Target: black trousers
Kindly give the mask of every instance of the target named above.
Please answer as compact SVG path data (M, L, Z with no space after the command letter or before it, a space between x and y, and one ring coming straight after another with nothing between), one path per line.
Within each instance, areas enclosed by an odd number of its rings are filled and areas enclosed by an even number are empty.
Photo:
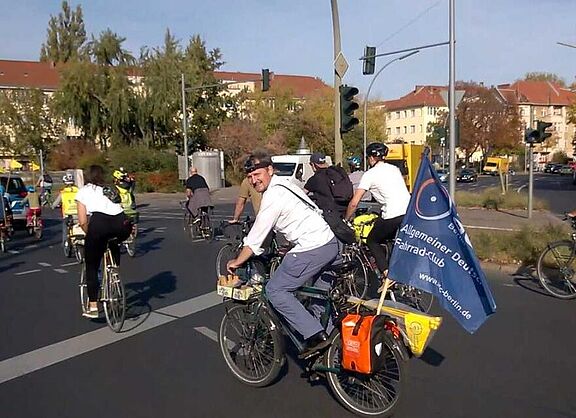
M366 243L375 259L377 266L381 273L388 268L389 259L388 261L387 253L381 245L387 241L393 239L402 222L403 215L397 217L388 219L377 218L372 229L367 238Z
M114 216L96 212L91 215L85 240L85 250L86 278L88 295L91 302L98 301L98 295L99 286L98 277L98 270L110 239L117 237L118 241L110 243L110 248L115 262L119 265L120 257L119 242L126 240L129 236L132 229L132 225L129 219L122 213Z

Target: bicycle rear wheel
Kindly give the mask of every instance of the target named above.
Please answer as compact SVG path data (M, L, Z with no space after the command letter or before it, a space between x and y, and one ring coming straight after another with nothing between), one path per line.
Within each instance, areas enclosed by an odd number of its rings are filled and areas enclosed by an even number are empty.
M345 262L350 263L350 268L346 270L342 275L341 273L339 280L342 280L344 287L344 291L353 296L360 298L364 298L368 291L369 284L368 271L362 261L361 257L356 254L346 255L344 257Z
M537 272L539 280L544 289L557 298L566 299L571 299L576 297L576 279L575 275L576 269L576 258L574 244L572 241L558 241L550 244L547 247L541 254L537 263Z
M117 271L115 271L115 268L110 268L106 273L105 285L103 303L106 319L109 326L114 332L120 332L125 320L126 306L124 286Z
M361 374L346 370L341 367L341 338L340 333L336 333L325 355L326 364L329 369L338 370L337 372L326 372L329 386L340 403L347 409L357 415L367 417L390 417L394 412L401 395L404 382L404 364L395 351L386 342L382 347L385 360L384 365L380 370L372 374Z
M261 311L254 312L251 305L237 305L228 310L221 323L219 334L219 343L225 362L235 377L246 384L255 387L263 387L272 383L278 376L284 363L285 359L281 336L278 328L270 326L270 318L264 318Z
M123 243L125 246L127 252L130 257L134 257L136 253L136 235L133 231L127 240Z

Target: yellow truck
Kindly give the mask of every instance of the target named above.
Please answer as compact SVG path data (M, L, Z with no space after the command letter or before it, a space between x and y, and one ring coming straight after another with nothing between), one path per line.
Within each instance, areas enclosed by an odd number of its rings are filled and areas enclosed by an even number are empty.
M405 144L399 143L401 144L386 144L389 149L388 155L385 161L398 167L404 177L407 187L411 193L416 179L424 146L425 145Z
M509 170L509 161L507 157L488 157L485 165L482 170L483 174L498 175L500 172L505 173Z

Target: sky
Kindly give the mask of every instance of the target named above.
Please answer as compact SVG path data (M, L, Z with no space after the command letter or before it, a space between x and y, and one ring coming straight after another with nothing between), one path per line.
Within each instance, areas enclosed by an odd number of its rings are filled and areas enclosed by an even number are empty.
M220 69L227 71L258 72L265 67L278 74L294 74L318 77L330 85L334 84L332 26L330 0L138 0L69 0L73 6L81 5L88 34L98 34L108 28L127 39L123 46L137 56L142 46L156 47L161 45L167 27L184 45L193 34L200 34L208 49L219 48L226 64ZM549 72L559 75L569 84L576 81L576 49L557 45L558 40L576 46L576 0L456 0L456 80L483 82L487 86L512 82L523 77L528 72ZM358 87L364 95L373 77L362 75L361 57L365 45L376 46L378 54L449 41L449 0L338 0L343 53L350 66L342 82ZM38 60L50 16L61 12L61 0L0 0L0 59L23 60ZM395 62L385 69L374 83L369 99L394 99L409 93L417 85L446 85L448 81L448 46L443 46L424 50L405 60ZM376 64L377 70L388 62L392 57L378 57Z

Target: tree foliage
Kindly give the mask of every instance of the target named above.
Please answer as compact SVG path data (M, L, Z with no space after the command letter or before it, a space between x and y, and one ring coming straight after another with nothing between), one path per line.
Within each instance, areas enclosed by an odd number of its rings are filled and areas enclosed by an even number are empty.
M475 83L462 83L458 88L464 89L466 92L462 101L458 106L457 115L459 123L459 146L464 152L467 158L475 150L480 149L485 157L497 153L509 152L516 149L520 144L521 124L520 117L516 108L499 99L493 91Z
M3 146L8 148L19 154L34 154L40 151L46 152L56 143L63 133L63 125L55 116L50 104L48 96L38 89L18 90L0 92L0 140Z
M524 79L526 81L548 81L559 85L562 87L566 87L566 83L563 78L553 73L543 72L529 72L525 74Z
M40 55L40 61L48 61L58 63L63 63L78 60L83 58L83 47L86 41L86 34L81 6L77 5L75 10L71 9L67 1L62 1L62 11L56 16L51 16L48 25L46 42L42 44Z

